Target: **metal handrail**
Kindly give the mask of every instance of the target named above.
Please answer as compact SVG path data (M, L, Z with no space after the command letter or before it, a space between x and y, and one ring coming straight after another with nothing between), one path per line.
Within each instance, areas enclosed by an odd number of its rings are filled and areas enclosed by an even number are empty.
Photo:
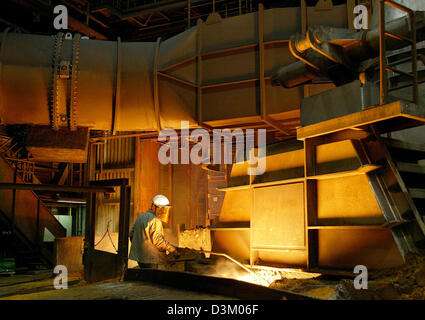
M419 99L418 90L418 80L417 59L418 59L416 43L416 29L415 12L411 9L393 1L389 0L380 0L379 5L379 28L380 36L379 40L380 56L380 104L382 105L387 103L388 91L394 91L388 88L388 80L387 71L392 71L398 73L407 74L412 77L412 83L401 87L413 87L413 103L417 104ZM412 73L407 73L391 68L386 59L386 45L385 41L387 36L388 36L401 41L408 41L412 47ZM389 5L396 9L406 12L409 16L411 26L412 36L407 38L388 33L385 29L385 5Z

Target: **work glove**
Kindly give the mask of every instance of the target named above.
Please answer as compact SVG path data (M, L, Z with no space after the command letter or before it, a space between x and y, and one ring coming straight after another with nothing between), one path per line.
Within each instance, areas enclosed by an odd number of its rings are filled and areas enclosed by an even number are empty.
M180 255L178 248L174 247L175 250L171 252L170 252L169 256L171 256L169 257L173 259L177 259L181 256Z

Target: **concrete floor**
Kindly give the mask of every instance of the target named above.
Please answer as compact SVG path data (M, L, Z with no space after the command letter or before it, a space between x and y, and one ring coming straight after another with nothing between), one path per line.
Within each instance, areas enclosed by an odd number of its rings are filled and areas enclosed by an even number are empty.
M82 279L81 274L70 274L68 279L69 283L68 289L64 290L56 290L53 286L53 280L51 271L46 271L33 274L20 275L16 275L5 277L0 277L0 300L103 300L101 299L127 300L227 300L232 298L224 296L188 291L169 287L151 283L124 281L126 282L106 281L101 283L91 284L86 284Z
M9 276L0 276L0 300L92 300L96 299L137 300L192 300L233 299L225 296L190 291L142 281L127 281L123 282L109 281L93 284L88 284L83 280L82 273L70 273L68 276L69 290L55 290L53 286L53 275L51 269L24 274L20 274ZM306 278L308 273L292 272L286 272L281 275L281 279L272 283L271 287L305 295L319 299L325 299L338 300L342 299L381 300L406 299L425 300L425 258L421 256L410 256L403 267L394 269L376 271L369 274L369 290L353 290L353 280L341 278L329 279L320 277L312 279ZM203 273L198 270L198 275Z

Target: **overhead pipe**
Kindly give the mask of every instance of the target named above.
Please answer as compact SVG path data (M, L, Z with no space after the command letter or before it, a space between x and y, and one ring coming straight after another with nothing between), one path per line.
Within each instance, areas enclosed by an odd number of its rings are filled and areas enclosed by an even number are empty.
M254 125L264 123L263 118L274 122L273 128L283 133L289 131L278 124L279 120L288 121L293 130L298 123L297 113L302 95L297 91L286 91L269 86L270 73L288 59L282 52L289 35L298 28L298 24L276 23L276 18L297 13L297 8L280 8L263 10L261 6L258 12L232 17L212 25L199 21L197 25L182 33L166 40L154 42L127 42L92 40L60 34L55 36L21 34L5 32L0 34L0 124L13 125L51 126L55 129L66 129L75 130L79 127L122 133L135 132L155 133L164 128L179 129L181 120L188 120L190 127L211 126ZM300 74L303 81L309 81L321 73L298 62L289 68L292 74ZM267 47L262 56L255 54L259 47ZM178 73L186 72L184 80ZM264 99L259 99L259 92L264 95ZM346 10L346 6L341 6L338 10ZM261 85L266 90L256 90ZM236 60L230 53L237 55Z
M115 132L157 132L163 128L179 128L181 120L189 121L191 128L204 126L200 113L202 99L200 95L203 88L201 62L203 55L223 49L244 55L247 47L254 49L267 42L258 40L260 31L256 29L260 15L264 14L262 8L259 12L233 17L211 26L199 20L197 26L167 40L154 42L128 42L91 40L66 34L51 36L4 32L0 34L0 125L22 125L49 126L56 130L68 128L73 131L78 127L87 127L91 129ZM258 100L253 98L247 102L246 94L238 98L242 107L240 114L229 114L228 108L217 105L214 112L207 121L219 121L242 124L260 123L263 115L258 111L266 109L256 105ZM276 114L294 110L299 101L292 101L289 107L279 103L275 92L267 91L266 95L273 95L268 101L268 107ZM224 79L229 83L238 81L250 72L239 69L229 76L228 70L233 70L233 65L222 65ZM189 81L172 74L168 69L182 67L192 65L197 75ZM284 34L286 25L279 26L271 23L268 28L272 43L286 43L286 38L276 39L275 34ZM222 34L217 40L202 39L201 30L222 30L230 28L229 35ZM256 55L247 58L247 66L251 68L261 64ZM235 30L234 25L244 26L255 29L247 34ZM292 9L267 9L269 17ZM245 83L254 83L261 76L256 74ZM166 82L167 77L173 80ZM278 49L271 47L270 51ZM217 78L222 76L214 74Z
M76 36L67 38L62 34L51 36L20 34L4 32L0 36L2 40L0 48L0 116L3 124L13 124L52 125L57 128L67 127L69 118L75 117L75 126L86 127L99 130L124 131L159 131L155 113L153 92L154 62L159 52L156 48L157 44L149 42L133 43L80 39ZM78 108L72 108L72 102L78 103Z
M340 73L347 72L346 82L354 80L349 74L355 77L361 72L361 62L378 57L379 53L379 25L368 31L359 31L318 25L309 27L306 35L294 34L290 40L290 51L300 61L281 67L272 77L272 82L290 88L308 83L319 77L329 77L338 85L338 79L333 79L329 71L333 68L344 67L336 70ZM406 14L402 15L391 7L388 11L385 29L389 33L397 35L403 38L407 38L411 29L409 18ZM418 42L425 40L425 11L415 11L415 18ZM389 51L400 49L409 45L398 39L388 38L386 46ZM425 3L419 4L415 1L404 0L404 4L414 9L425 10ZM379 11L375 8L374 20Z

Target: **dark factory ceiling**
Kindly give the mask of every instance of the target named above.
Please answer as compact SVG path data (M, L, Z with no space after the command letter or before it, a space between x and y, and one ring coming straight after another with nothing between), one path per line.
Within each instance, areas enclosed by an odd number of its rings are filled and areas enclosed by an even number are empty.
M118 36L124 41L154 41L159 37L166 39L183 31L188 28L188 0L69 0L65 1L43 0L1 0L0 5L0 32L7 27L26 33L47 34L53 34L57 32L53 26L53 8L61 3L67 7L69 16L68 26L70 32L78 32L91 38L115 40ZM195 25L198 19L206 20L209 14L215 9L223 18L256 11L260 2L267 8L300 6L300 0L283 0L279 1L273 0L190 0L190 26ZM306 0L307 6L314 6L318 0ZM333 0L334 5L347 2L344 0Z

